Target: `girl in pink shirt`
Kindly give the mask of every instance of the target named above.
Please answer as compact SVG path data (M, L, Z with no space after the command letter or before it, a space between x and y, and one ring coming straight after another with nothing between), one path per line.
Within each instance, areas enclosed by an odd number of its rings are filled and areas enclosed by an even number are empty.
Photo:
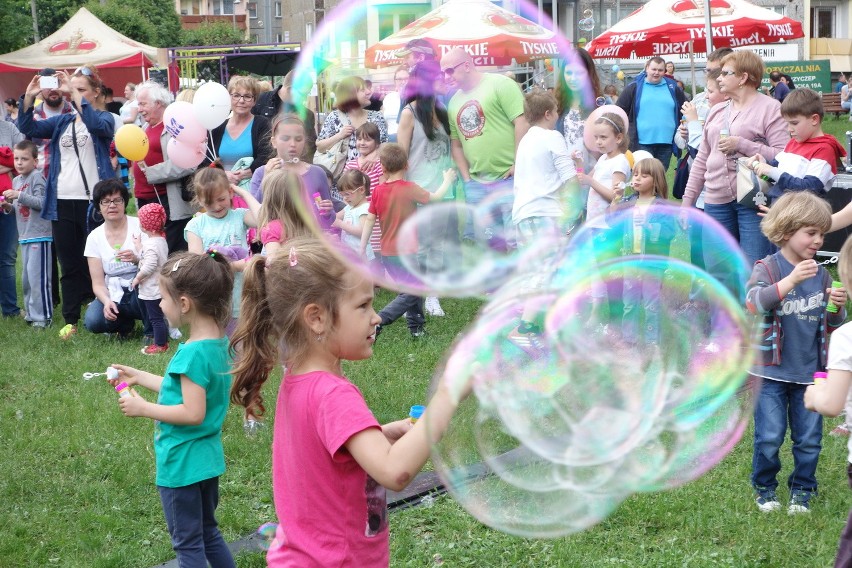
M258 218L258 224L260 228L260 240L263 246L262 255L271 256L289 239L299 235L310 235L313 229L317 235L320 229L316 226L310 227L305 218L312 219L305 211L300 212L300 205L296 203L300 198L304 201L304 193L298 175L287 170L279 169L268 172L262 182L262 189L264 200L260 207ZM311 203L302 205L302 207L315 205Z
M440 438L464 393L451 393L443 382L420 421L401 420L380 426L357 388L342 375L341 360L363 360L371 356L380 319L373 308L373 282L348 268L320 240L300 237L289 240L282 251L270 259L252 258L245 273L242 310L244 315L231 343L238 358L233 373L232 400L258 416L264 412L261 388L278 362L286 369L276 405L273 444L273 494L279 525L266 559L269 567L389 566L389 550L385 487L398 492L410 483L429 457L430 446Z

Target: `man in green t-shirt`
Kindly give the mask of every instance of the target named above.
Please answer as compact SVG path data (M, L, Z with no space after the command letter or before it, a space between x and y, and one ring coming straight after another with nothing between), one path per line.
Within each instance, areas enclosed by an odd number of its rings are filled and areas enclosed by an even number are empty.
M451 99L448 106L452 155L464 183L465 201L474 206L496 191L506 189L508 199L500 202L502 223L505 228L511 228L512 184L516 147L529 127L524 117L524 96L518 84L507 76L482 73L476 69L471 55L459 47L448 52L440 62L448 87L458 89ZM463 237L470 240L474 237L472 219L468 218ZM501 228L502 239L512 240Z

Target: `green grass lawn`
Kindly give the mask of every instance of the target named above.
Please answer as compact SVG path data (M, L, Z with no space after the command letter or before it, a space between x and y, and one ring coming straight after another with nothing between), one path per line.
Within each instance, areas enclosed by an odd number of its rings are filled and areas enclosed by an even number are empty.
M155 487L151 420L125 418L118 409L116 393L101 377L83 381L83 372L101 372L114 361L162 373L169 357L140 355L140 341L117 342L83 332L66 343L57 338L58 325L44 333L30 329L19 319L0 320L0 344L5 345L0 370L0 567L62 566L86 568L149 567L174 558ZM582 533L553 540L515 538L486 528L445 495L432 504L391 514L392 566L674 566L746 566L789 567L831 565L852 498L846 484L846 440L826 436L818 473L820 492L808 516L788 517L784 512L766 515L757 512L750 490L751 434L749 430L731 454L703 478L673 491L631 496L604 522ZM403 418L412 404L425 403L432 372L456 336L473 317L480 304L472 300L442 300L448 318L428 318L428 337L413 342L402 321L385 329L370 361L345 363L346 373L361 389L380 422ZM243 434L240 409L232 407L223 429L228 470L221 480L220 526L229 541L249 534L275 517L271 493L271 427L252 440ZM262 552L241 554L236 561L240 567L265 567ZM829 119L825 129L844 141L848 121ZM263 390L268 408L273 408L281 372ZM789 445L782 449L782 487L791 467ZM378 308L392 297L383 292L375 302ZM826 420L826 433L840 420Z
M140 355L138 341L119 343L83 332L68 342L58 340L55 328L43 334L30 329L19 319L0 321L0 343L9 346L0 366L0 495L0 566L149 567L173 557L153 479L152 422L126 418L119 412L114 391L101 378L82 380L84 371L101 372L114 361L162 373L168 358ZM810 516L788 518L785 513L762 515L754 508L749 485L751 446L749 433L729 457L702 479L670 492L632 496L601 524L579 534L554 540L529 540L510 536L485 528L447 496L438 498L433 506L409 509L391 515L392 565L397 566L565 566L824 566L831 563L851 498L845 482L846 440L826 437L818 475L822 485ZM433 367L480 304L471 300L443 300L448 318L429 318L429 336L420 342L411 340L402 322L386 328L371 360L346 364L346 373L361 389L381 422L402 418L410 405L424 402ZM270 428L251 440L242 433L240 410L232 407L223 429L228 470L221 480L220 524L228 541L243 537L274 518L270 482ZM265 566L261 552L239 555L238 566ZM276 396L277 379L263 391L270 408ZM790 449L785 447L782 479L790 472ZM382 293L376 304L381 305L391 297ZM837 420L825 422L830 430Z

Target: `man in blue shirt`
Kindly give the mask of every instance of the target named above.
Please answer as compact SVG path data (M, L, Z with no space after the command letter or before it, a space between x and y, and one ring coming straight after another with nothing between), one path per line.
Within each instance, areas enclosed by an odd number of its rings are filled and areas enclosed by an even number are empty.
M626 87L619 97L617 103L628 115L629 123L629 146L631 151L644 150L648 151L668 169L673 151L673 138L679 124L681 108L686 99L683 91L674 80L665 76L665 61L660 57L653 57L647 63L644 71L637 76L635 81Z
M783 78L781 73L777 71L773 71L769 76L769 80L772 86L770 90L772 96L781 103L790 91L790 90Z

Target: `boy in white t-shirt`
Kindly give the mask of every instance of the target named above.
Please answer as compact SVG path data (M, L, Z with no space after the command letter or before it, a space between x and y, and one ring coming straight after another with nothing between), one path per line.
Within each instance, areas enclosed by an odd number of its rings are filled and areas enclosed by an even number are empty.
M833 332L830 338L827 367L828 373L827 380L816 382L805 390L804 403L806 408L827 416L838 416L846 405L846 416L852 415L852 408L848 403L848 395L852 381L852 323L846 323ZM852 566L852 511L851 509L846 525L841 535L836 559L835 566ZM840 251L838 266L839 275L844 288L848 290L852 284L852 239L847 239ZM852 487L852 438L847 444L848 451L847 474Z
M514 179L514 196L512 219L517 228L519 244L522 248L549 238L554 244L566 234L566 222L575 217L571 215L571 210L579 211L580 207L572 207L571 198L579 195L576 185L577 172L564 138L555 128L558 118L557 101L550 92L535 90L526 95L524 103L524 114L531 127L521 140L516 153ZM540 325L533 321L536 313L527 307L522 315L520 325L510 335L510 339L520 344L534 343L535 335L541 332ZM547 258L538 258L539 265L536 270L539 276L532 285L537 286L551 267Z

